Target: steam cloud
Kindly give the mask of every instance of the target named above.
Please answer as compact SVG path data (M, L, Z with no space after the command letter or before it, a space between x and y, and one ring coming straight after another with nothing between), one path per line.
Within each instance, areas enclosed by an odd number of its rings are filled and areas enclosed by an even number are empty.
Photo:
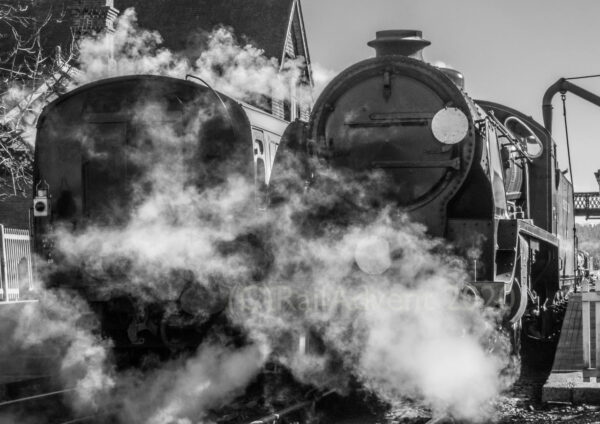
M199 349L195 356L185 361L175 361L154 372L135 378L130 377L121 389L124 399L121 415L124 422L156 424L172 423L191 424L205 417L207 409L223 406L234 399L235 395L242 394L247 384L257 375L265 361L267 352L255 345L246 347L233 351L220 346L205 346Z
M152 424L210 422L213 412L229 403L252 383L269 357L287 366L299 382L345 393L353 378L384 399L411 398L429 406L434 412L472 420L486 420L491 402L511 381L503 376L508 365L508 345L497 329L498 315L460 297L461 282L468 280L462 263L442 241L428 238L423 227L385 205L373 206L372 195L385 180L381 173L360 178L314 165L320 178L306 194L298 160L280 151L272 189L282 196L268 211L257 211L254 183L237 171L241 165L230 161L221 168L229 170L220 183L197 187L183 151L195 142L194 136L214 112L206 111L181 135L169 127L153 129L154 149L130 158L144 168L143 182L134 187L135 206L118 226L90 226L77 234L60 227L55 231L56 247L66 265L84 264L89 278L103 278L103 296L133 295L141 304L175 304L185 284L191 283L202 296L195 313L204 318L228 305L223 320L211 327L193 355L160 362L136 370L118 370L112 365L111 344L99 337L99 327L85 303L75 295L58 290L44 291L40 309L27 309L14 336L27 346L53 343L65 352L60 371L66 386L77 388L72 404L79 412L113 408L122 422ZM85 40L81 46L81 69L76 84L110 76L148 73L182 77L186 72L197 74L219 90L246 100L264 95L282 97L297 68L293 63L282 73L253 46L238 46L230 33L221 28L211 34L207 49L193 66L160 46L160 34L136 28L134 11L128 10L120 19L110 45L105 38ZM161 113L160 105L148 104L136 116L142 122ZM234 327L235 336L223 329Z
M258 102L265 96L283 100L289 99L291 86L300 76L304 62L302 58L285 61L281 67L275 58L265 58L264 51L249 44L241 46L230 29L225 27L217 28L211 33L206 35L206 47L200 54L195 63L190 63L188 59L161 46L162 38L158 32L140 29L137 24L137 19L134 9L127 9L117 21L115 33L82 40L80 56L82 73L76 77L75 84L81 84L108 77L131 74L153 74L183 78L187 73L200 77L215 89L240 100ZM317 88L322 87L327 79L333 76L331 72L317 65L314 75ZM310 101L312 93L298 86L295 95L301 100Z

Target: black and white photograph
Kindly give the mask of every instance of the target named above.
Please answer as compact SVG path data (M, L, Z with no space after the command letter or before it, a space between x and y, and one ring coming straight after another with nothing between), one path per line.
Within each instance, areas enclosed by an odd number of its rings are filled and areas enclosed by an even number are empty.
M0 0L0 424L437 424L600 423L600 232L600 1L589 0Z

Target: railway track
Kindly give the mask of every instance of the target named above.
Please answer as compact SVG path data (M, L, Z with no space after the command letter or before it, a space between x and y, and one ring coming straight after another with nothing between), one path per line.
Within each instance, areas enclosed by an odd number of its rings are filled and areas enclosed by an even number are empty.
M44 424L64 424L87 423L97 423L99 418L106 417L107 413L91 414L80 416L75 416L68 406L67 397L77 389L73 388L57 388L53 382L56 381L56 377L46 376L44 377L26 378L19 381L14 381L7 384L0 384L1 393L0 400L0 423L9 423L34 422Z
M51 376L36 377L0 386L0 422L25 422L25 418L39 418L38 422L50 424L98 423L111 422L110 417L113 411L77 416L68 408L68 396L74 392L75 388L58 388L55 384L56 379ZM541 404L541 389L551 369L556 344L527 340L522 344L522 361L521 374L509 393L499 400L500 423L520 422L525 413L530 417L529 422L536 422L531 416L542 412L547 413L548 408ZM448 419L432 418L430 411L415 405L404 405L400 408L393 408L386 413L382 408L374 408L370 411L363 410L354 414L345 414L328 418L343 424L394 423L433 423L454 422ZM308 398L284 408L278 412L260 417L260 415L242 421L248 424L257 424L299 422L298 417L316 417L320 409L337 409L331 406L333 392L326 392ZM572 414L575 420L566 422L577 422L577 414Z

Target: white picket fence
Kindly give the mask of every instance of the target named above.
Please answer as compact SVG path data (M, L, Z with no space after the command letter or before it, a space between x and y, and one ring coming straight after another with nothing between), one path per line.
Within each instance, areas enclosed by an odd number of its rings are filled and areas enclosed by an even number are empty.
M600 382L600 291L590 289L589 281L584 279L581 292L582 298L582 320L583 350L584 368L583 373L584 381L590 381L590 378L595 378L596 382ZM592 311L594 311L594 319L592 322Z
M31 241L29 231L27 230L7 228L0 224L1 271L0 279L0 301L7 303L21 300L24 293L32 290L32 270Z

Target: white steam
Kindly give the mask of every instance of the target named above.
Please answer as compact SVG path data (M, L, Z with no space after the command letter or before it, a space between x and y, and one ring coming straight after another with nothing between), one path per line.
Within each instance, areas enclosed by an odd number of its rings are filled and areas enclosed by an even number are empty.
M234 351L221 346L206 346L199 349L195 356L185 361L175 361L154 372L142 376L130 377L129 382L119 389L123 394L120 416L124 422L155 424L175 423L184 424L200 422L209 409L222 407L232 401L236 395L243 394L246 385L257 375L264 363L267 352L258 346L249 346Z
M419 399L438 413L474 420L484 420L490 412L491 401L512 382L500 376L507 365L509 346L496 329L496 317L460 297L461 282L469 280L463 268L451 255L443 253L441 242L428 239L420 228L400 217L392 217L384 213L368 225L351 227L340 234L336 231L326 232L319 237L307 239L297 228L282 230L282 238L275 242L282 251L277 257L280 274L274 274L270 285L239 290L232 309L241 322L246 323L249 332L268 338L277 347L283 334L292 334L298 339L309 330L316 331L330 350L324 356L300 353L293 349L275 350L302 381L342 390L346 382L344 372L356 375L374 392L390 400L407 397ZM354 265L356 246L366 243L372 245L374 237L379 245L388 244L395 259L383 275L369 275L380 273L382 251L373 251L378 273L365 273ZM288 270L294 266L303 271L291 274Z
M73 406L78 411L94 410L98 405L97 401L108 393L114 386L113 371L109 360L110 342L100 338L97 319L84 301L71 293L45 290L39 293L39 302L29 304L17 309L19 316L10 318L18 322L12 334L12 339L8 345L17 350L35 350L57 362L58 369L46 369L50 373L58 373L65 388L74 389Z
M263 55L264 52L251 45L239 46L232 33L226 29L222 28L213 32L209 37L207 50L202 52L194 67L195 73L217 89L237 98L243 99L259 96L266 96L284 100L289 95L291 80L299 77L299 66L291 62L287 62L281 74L276 58L268 59Z
M189 69L186 61L165 48L161 48L162 38L158 32L137 28L137 17L134 9L127 9L118 19L115 26L115 32L103 34L96 38L84 38L80 44L79 59L81 72L75 76L75 81L78 85L109 77L134 74L150 74L183 77Z
M337 74L336 72L330 69L325 67L318 62L316 63L312 63L311 67L312 69L312 76L314 84L313 95L314 99L316 99L326 86Z
M195 63L190 63L188 59L161 46L162 38L158 32L140 29L137 24L137 18L134 9L128 9L117 19L115 32L83 40L80 46L80 67L82 71L75 79L77 85L108 77L133 74L146 74L163 75L182 78L188 73L201 78L215 89L240 100L258 103L265 102L267 97L282 100L289 100L292 92L302 101L309 102L312 96L310 87L296 85L305 65L304 59L288 60L281 66L275 58L264 57L264 51L249 44L239 45L232 30L221 26L206 36L206 48L201 52ZM325 80L330 79L333 73L313 64L313 76L317 87L322 87Z
M91 225L73 232L61 226L53 233L63 266L83 266L84 278L103 281L95 286L96 294L108 298L126 293L143 306L157 302L174 309L184 284L191 282L203 296L196 312L203 318L229 304L223 323L213 325L198 348L186 357L172 358L144 371L117 370L111 365L108 342L100 337L97 325L81 318L90 315L83 302L60 291L48 291L40 308L27 312L17 333L27 346L61 339L64 353L61 369L66 386L76 386L75 408L117 408L121 422L147 424L208 422L215 409L227 405L253 382L265 362L274 359L289 367L299 382L344 393L353 378L384 399L412 398L440 413L473 420L486 420L489 404L510 381L501 377L508 365L507 342L498 331L497 316L461 298L461 284L468 279L462 261L454 257L442 241L429 239L424 228L385 205L373 209L369 199L381 188L384 178L378 174L361 178L315 167L319 178L307 192L296 161L279 152L277 178L283 200L267 211L256 210L254 184L239 171L247 165L228 160L218 170L220 179L198 186L198 175L210 176L216 170L196 164L191 168L185 150L196 147L198 133L215 112L207 110L182 133L168 127L152 125L164 111L156 104L138 108L137 121L152 127L153 148L132 154L129 159L144 171L140 183L133 187L133 206L120 225ZM209 36L208 48L193 65L160 46L160 34L136 28L134 11L128 10L119 20L115 34L81 43L81 70L77 83L124 74L199 75L217 89L244 99L285 96L298 68L293 62L282 71L252 46L238 46L230 32L220 28ZM323 82L332 75L314 66L314 77ZM242 335L233 336L222 328L231 326Z

